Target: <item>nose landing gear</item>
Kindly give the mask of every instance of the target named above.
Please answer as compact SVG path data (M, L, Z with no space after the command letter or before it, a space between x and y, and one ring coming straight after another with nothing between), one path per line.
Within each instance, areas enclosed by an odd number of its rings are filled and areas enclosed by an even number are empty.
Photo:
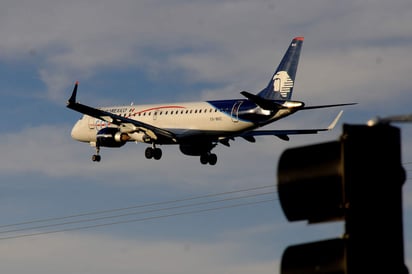
M101 158L100 154L99 156L100 148L101 147L96 147L96 154L92 155L92 161L95 162L100 162Z

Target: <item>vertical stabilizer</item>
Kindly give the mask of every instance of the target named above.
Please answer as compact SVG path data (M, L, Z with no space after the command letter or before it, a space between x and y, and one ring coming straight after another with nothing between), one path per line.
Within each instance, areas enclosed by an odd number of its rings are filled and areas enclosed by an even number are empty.
M265 99L272 100L287 100L291 99L293 89L301 50L303 43L304 37L295 37L292 41L281 61L279 65L275 71L267 87L258 93L257 95Z

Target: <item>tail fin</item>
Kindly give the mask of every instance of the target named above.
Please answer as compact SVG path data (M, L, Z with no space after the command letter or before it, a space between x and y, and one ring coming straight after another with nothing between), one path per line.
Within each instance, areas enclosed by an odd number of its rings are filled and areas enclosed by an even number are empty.
M258 93L257 96L269 100L287 100L291 99L293 89L300 55L301 50L303 43L304 37L295 37L292 41L288 48L279 65L275 71L267 87Z

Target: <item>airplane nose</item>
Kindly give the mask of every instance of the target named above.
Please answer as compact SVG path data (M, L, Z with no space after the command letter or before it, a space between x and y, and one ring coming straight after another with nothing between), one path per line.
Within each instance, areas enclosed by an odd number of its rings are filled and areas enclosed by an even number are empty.
M76 123L73 127L71 131L71 137L76 140L79 140L79 134L78 123L80 122L76 122Z
M81 121L82 120L80 120L76 122L76 123L73 127L71 131L71 137L76 140L79 141L85 142L89 141L88 138L87 134L83 128L82 130Z

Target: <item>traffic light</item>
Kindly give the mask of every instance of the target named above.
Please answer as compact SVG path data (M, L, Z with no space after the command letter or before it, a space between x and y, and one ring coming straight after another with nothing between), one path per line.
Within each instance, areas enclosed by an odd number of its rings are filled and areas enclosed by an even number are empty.
M278 195L284 214L289 221L299 221L306 220L309 224L333 221L345 221L345 231L343 235L334 239L330 239L287 247L282 257L281 274L334 273L352 274L357 273L408 273L404 260L402 206L402 186L405 180L405 172L401 163L401 152L400 129L387 124L378 124L373 126L345 124L339 140L284 150L278 165Z

